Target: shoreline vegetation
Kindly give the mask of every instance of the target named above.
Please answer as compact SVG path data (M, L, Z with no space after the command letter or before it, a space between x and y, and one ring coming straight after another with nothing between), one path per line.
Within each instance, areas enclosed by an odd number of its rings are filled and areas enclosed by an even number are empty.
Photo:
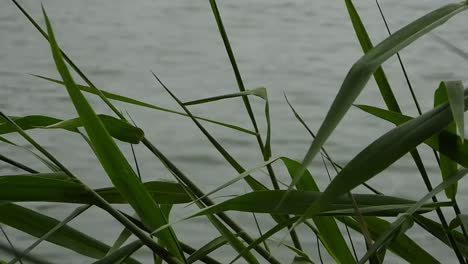
M324 255L338 263L385 263L389 251L403 263L444 263L443 259L416 243L407 231L417 225L429 236L443 244L447 253L455 255L460 264L468 260L468 215L460 211L457 184L468 172L468 144L464 137L464 113L468 106L468 92L461 81L441 80L439 87L434 87L434 106L423 114L399 53L403 49L468 8L468 1L445 5L415 20L392 34L380 5L376 2L390 36L374 46L352 1L345 0L346 8L363 54L349 70L317 133L310 129L285 95L285 100L297 120L311 136L311 144L302 161L272 154L270 114L267 87L250 88L245 86L219 10L215 0L208 0L236 80L239 90L183 103L153 72L155 79L179 106L181 110L171 110L99 89L61 49L55 38L52 20L42 6L45 27L41 27L16 0L11 1L47 41L60 79L53 79L46 76L34 76L66 89L77 115L65 120L39 114L12 117L5 108L0 111L0 142L29 151L48 167L49 171L38 171L28 165L0 154L0 160L23 171L22 175L0 175L0 230L7 239L0 242L0 263L53 263L36 254L35 248L44 241L58 245L66 253L72 251L97 263L142 263L133 255L142 247L152 250L153 258L149 263L221 263L216 254L220 247L230 247L235 253L230 263L282 263L272 247L281 246L289 250L292 256L288 263L324 263ZM209 192L203 192L197 184L144 135L152 131L143 131L113 105L115 101L142 107L149 111L162 111L183 116L196 125L213 147L239 175ZM27 133L33 129L61 129L83 139L82 143L90 146L112 184L107 188L97 189L84 183L79 175L74 173ZM352 106L395 126L366 147L346 164L338 164L326 150L325 143ZM419 200L410 200L385 194L366 183L409 152L414 162L414 170L420 173L428 192L418 194ZM253 169L242 166L205 127L206 122L255 137L262 158ZM68 224L91 207L98 207L123 226L117 238L110 246ZM252 128L245 128L192 114L189 107L227 99L242 100ZM394 56L398 58L419 115L411 118L403 113L382 67L383 63ZM155 157L154 162L161 162L174 179L170 182L158 181L141 182L137 157L124 155L119 147L124 144L142 144ZM194 218L204 218L220 235L197 249L189 245L184 234L177 232L177 223L189 223ZM23 206L21 202L40 202L77 204L76 209L64 219L60 220ZM229 215L228 210L255 216L261 214L270 217L275 223L271 229L263 231L257 221L258 232L248 232ZM375 79L387 109L366 105L355 105L355 101L371 78ZM441 183L436 185L429 180L419 149L420 144L430 147L440 169ZM2 224L37 238L27 249L18 249L3 230ZM215 203L210 197L240 181L245 181L251 190ZM325 189L320 190L314 179L314 172L308 165L320 157L331 181ZM200 209L183 219L174 219L170 217L174 205L195 205ZM113 112L113 116L96 113L83 94L95 95ZM279 181L273 165L284 166L291 180L286 183ZM255 116L250 100L261 100L264 104L263 115ZM467 59L468 55L445 39L438 39L450 50ZM7 134L18 134L32 147L27 148L12 141ZM252 175L260 170L268 175L270 182L267 186ZM305 248L302 242L305 237L317 239L317 248ZM128 204L135 213L130 215L116 208L115 204ZM358 251L354 244L357 239L365 242L365 251ZM363 186L368 190L364 193L352 192L357 186ZM457 217L451 219L443 213L452 210ZM259 129L258 122L266 122L265 132ZM434 211L438 218L432 219L425 215Z

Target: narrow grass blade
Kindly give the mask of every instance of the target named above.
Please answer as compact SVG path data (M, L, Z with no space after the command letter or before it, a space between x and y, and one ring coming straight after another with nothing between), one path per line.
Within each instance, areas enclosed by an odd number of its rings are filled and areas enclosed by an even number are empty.
M38 238L41 237L55 227L60 224L60 221L50 217L41 214L29 209L10 203L3 204L0 204L0 222ZM97 259L103 257L109 249L110 247L101 242L74 229L66 225L65 225L45 239L47 241L76 252L84 256ZM126 263L133 264L138 264L139 262L130 258Z
M348 73L329 111L317 133L316 139L314 140L306 154L302 163L302 169L298 172L298 176L294 181L298 181L307 167L312 161L330 135L344 116L367 83L372 75L379 66L389 58L422 36L445 22L458 13L463 11L468 8L468 3L467 1L456 4L452 4L446 5L414 21L393 34L368 52L355 63ZM296 182L290 184L289 190L294 186Z
M333 217L328 217L322 216L312 218L320 234L323 234L322 238L322 242L329 253L337 262L346 263L355 263L355 260L336 223ZM296 187L299 191L320 191L314 179L308 170L306 170L302 178L297 182ZM298 162L288 158L281 158L288 171L290 176L294 177L302 165Z
M413 217L416 222L428 232L433 236L441 241L447 245L447 246L452 247L452 245L447 236L445 229L441 224L434 221L421 215L414 215ZM463 255L468 258L468 246L465 241L463 234L455 230L450 230L451 234L456 242Z
M444 189L457 182L461 179L468 173L468 169L461 169L457 174L452 176L444 181L431 191L422 198L394 222L392 224L388 230L383 234L379 238L361 259L359 263L365 263L371 255L372 255L383 246L397 233L399 233L402 229L404 230L405 225L412 216L426 201L430 199L438 193L444 190Z
M208 255L212 252L219 248L228 243L228 242L225 237L221 236L212 240L203 246L201 247L187 258L187 264L194 263L203 257Z
M30 115L32 116L16 117L11 118L24 130L34 129L38 128L45 129L56 129L58 128L67 130L73 132L77 132L77 128L78 128L83 126L79 118L64 120L46 116L34 115ZM111 136L122 141L134 144L138 144L144 136L144 132L139 128L133 126L123 121L107 115L97 115L99 117ZM0 134L4 134L16 132L16 129L9 123L5 122L0 124Z
M119 249L128 239L132 234L131 231L126 228L124 228L121 232L116 240L112 246L107 253L106 256L109 255ZM141 243L140 244L141 246Z
M30 175L0 176L0 200L18 202L38 201L45 202L80 203L81 204L96 204L95 199L82 184L70 179L66 174L62 172L50 173ZM164 204L169 204L186 203L192 200L186 193L183 187L176 183L154 181L145 183L144 186L149 194L159 203ZM109 203L127 203L127 201L119 192L116 188L102 188L94 190Z
M112 100L134 105L150 109L171 113L187 117L188 115L184 113L168 109L144 102L127 97L113 93L102 90L99 90L105 97ZM194 118L210 123L225 127L245 133L253 135L256 135L256 133L250 130L241 127L226 123L217 121L210 119L198 116L194 116ZM85 92L96 95L98 95L99 92L95 89L88 86L80 85L77 84L76 87L82 91ZM64 85L64 82L50 78L38 75L33 75L33 76L49 81L59 84Z
M279 223L272 228L266 232L260 237L251 243L233 259L230 263L231 264L233 263L245 254L249 252L254 247L259 245L269 238L283 229L289 226L296 221L297 221L298 217L292 217L280 223Z
M16 256L13 260L12 260L7 264L14 264L18 261L22 261L20 260L23 259L35 248L43 241L45 240L60 229L85 211L91 207L91 205L86 205L80 207L76 209L67 217L57 225L53 228L43 235L25 250L23 250L21 254Z
M25 256L25 260L32 264L52 264L52 262L51 262L35 256ZM6 253L11 255L15 255L20 253L19 251L1 243L0 244L0 252L6 252ZM7 262L0 259L0 264L7 264Z
M192 105L203 104L217 101L225 99L241 97L242 96L254 95L260 97L265 100L267 100L266 91L267 90L263 87L259 87L251 90L246 90L242 92L235 93L217 96L200 99L192 101L184 102L183 105L187 105L185 106Z
M81 92L76 86L74 81L64 61L59 47L56 42L52 28L49 20L44 10L44 15L47 27L49 37L49 41L53 57L58 70L64 82L71 99L77 111L90 139L93 148L104 169L116 187L122 195L136 211L141 218L151 229L155 229L167 223L163 216L159 207L138 179L130 165L123 155L118 147L109 134L102 122L91 107ZM184 260L184 256L177 241L178 241L173 231L169 229L161 232L160 236L168 250L180 260Z
M120 248L112 253L107 255L101 259L92 263L96 264L113 264L120 263L122 259L127 258L130 256L141 247L141 243L139 241L135 241L131 243L121 248Z

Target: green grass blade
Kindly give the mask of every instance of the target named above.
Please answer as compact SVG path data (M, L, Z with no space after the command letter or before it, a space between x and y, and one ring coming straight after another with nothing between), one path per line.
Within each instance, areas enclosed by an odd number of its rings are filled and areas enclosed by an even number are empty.
M159 207L138 179L130 165L123 155L118 147L109 134L102 122L91 107L79 89L76 87L72 77L68 70L54 36L49 19L44 11L44 15L47 26L50 46L57 68L64 82L68 92L91 141L94 150L104 169L117 189L135 210L147 226L148 225L151 229L155 229L167 223ZM174 232L169 229L161 233L160 237L164 242L170 252L175 255L178 259L183 260L184 258Z
M328 186L323 195L308 211L305 215L304 219L310 215L318 212L332 202L336 197L345 193L373 177L420 144L434 135L439 133L449 124L454 121L448 104L446 103L402 125L391 130L379 138L369 145L349 162L339 173ZM464 100L468 100L466 96Z
M415 212L428 200L451 185L457 182L461 179L468 173L468 169L461 169L457 174L452 176L444 181L427 194L409 209L393 223L387 231L379 237L373 245L366 253L361 259L359 263L365 263L368 259L371 256L385 244L391 238L402 229Z
M323 234L322 238L322 242L329 253L337 262L344 263L354 263L356 262L350 250L333 217L326 217L322 216L312 218L320 234ZM301 191L319 191L317 184L308 170L306 170L302 178L296 183L296 188ZM288 158L281 158L288 171L290 176L294 177L302 165L298 162Z
M456 134L452 133L448 130L444 130L437 136L433 136L424 141L425 144L449 158L454 161L465 167L468 167L468 145L465 140L463 145ZM413 118L408 116L375 107L362 105L358 105L357 107L368 113L393 123L397 125L400 125L408 121L413 120ZM445 142L445 146L441 147L440 141ZM455 146L450 145L455 143Z
M285 214L302 215L312 203L318 200L322 193L311 191L292 191L285 200L286 204L276 207L279 201L286 191L284 190L271 190L267 191L258 191L252 192L230 199L207 208L195 213L192 217L196 216L216 213L230 210L247 212ZM353 194L354 198L361 207L362 213L378 213L382 212L392 214L405 210L416 203L410 200L389 196L369 194ZM337 198L332 205L328 208L328 212L321 212L320 215L329 215L346 213L352 215L354 206L351 199L346 194ZM432 208L432 205L428 205L428 208Z
M445 229L441 224L436 222L421 215L414 215L413 217L416 222L434 237L438 239L447 245L447 246L452 247L452 245L447 236ZM451 233L462 253L466 257L468 257L468 246L465 241L463 234L455 230L450 230Z
M405 260L409 263L440 263L424 249L414 242L411 238L404 234L400 234L389 244L388 248L394 253L398 256ZM389 228L391 224L383 219L375 217L365 217L367 225L373 239L375 240ZM361 229L358 223L350 218L342 217L338 217L339 220L344 223L358 232L361 232Z
M22 261L20 260L23 259L35 248L42 242L52 235L52 234L56 232L61 228L77 217L85 211L91 207L91 205L84 205L74 210L73 212L57 225L55 226L37 240L34 243L24 250L12 260L7 264L14 264L18 261Z
M440 156L439 161L442 178L445 179L457 173L458 169L457 163L452 161L449 157L441 153ZM439 87L434 94L434 107L447 102L448 98L449 89L445 82L442 82ZM456 141L449 142L450 138L444 137L439 134L438 141L439 149L444 149L448 147L453 147L457 145ZM444 190L446 195L450 199L454 199L456 195L457 189L457 183ZM445 131L456 133L456 124L453 122L449 124ZM451 103L452 113L454 113L453 108ZM462 116L463 114L463 108L462 110ZM463 104L460 106L463 107ZM463 100L463 98L460 99Z
M31 116L15 117L12 118L18 126L19 125L23 130L35 129L37 128L46 129L64 129L76 133L78 128L83 126L79 118L76 118L67 120L63 120L51 117L38 115L29 115ZM135 144L138 144L144 136L144 132L141 129L131 125L126 122L107 115L100 114L99 117L111 136L124 142ZM0 124L0 134L4 134L16 132L15 128L11 123L5 122Z
M463 85L461 81L448 81L444 82L447 92L447 96L457 129L457 133L459 136L463 144L464 138L464 108L465 110L464 101L464 89Z
M243 96L254 95L260 97L265 100L267 100L266 94L266 90L264 87L261 87L250 90L246 90L242 92L234 93L223 95L205 98L191 101L185 102L182 104L187 106L190 105L195 105L208 103L226 99L235 98Z
M364 53L368 52L374 47L372 43L365 27L354 5L351 0L345 0L349 16L352 23L353 27L362 49ZM388 109L397 112L401 112L399 105L392 90L383 68L379 66L374 74L374 78L377 84L383 99Z
M380 65L392 56L422 36L445 22L458 13L463 11L468 8L468 2L446 5L418 19L399 30L376 46L358 60L349 71L334 101L317 133L316 139L312 143L303 160L303 167L298 173L299 177L294 180L298 181L308 166L349 109L354 101L368 82L371 76ZM292 182L289 189L296 184Z
M0 204L0 222L11 227L22 231L35 237L39 238L41 237L55 227L60 224L60 221L50 217L41 214L29 209L10 203ZM49 236L46 240L47 241L76 252L84 256L97 259L103 257L109 249L110 247L101 242L74 229L66 225ZM135 260L129 259L126 263L138 264L139 262Z
M45 260L39 257L28 255L30 256L25 256L25 260L32 264L53 264L52 262ZM0 252L4 252L11 255L16 255L21 253L16 249L12 248L9 246L5 245L2 243L0 243ZM0 264L9 264L1 259L0 259Z
M97 204L96 200L83 185L70 179L66 174L62 172L52 173L26 175L0 176L0 200L19 202L35 201L88 204ZM186 193L183 187L176 183L160 181L146 182L144 186L149 194L159 203L164 204L171 204L186 203L192 201ZM121 195L117 189L113 188L103 188L94 190L107 202L116 204L127 203L127 200Z
M187 258L187 264L194 263L203 257L208 255L212 252L219 248L228 243L228 242L225 237L221 236L212 240L203 246L201 247Z
M107 98L112 100L134 105L146 108L175 114L188 117L188 115L184 113L168 109L144 102L127 97L113 93L102 90L97 91L97 90L88 86L80 85L77 84L77 86L81 91L96 95L99 95L99 91ZM256 135L256 133L250 130L241 127L226 123L217 121L210 119L198 116L194 116L196 119L221 126L222 126L245 133L253 135ZM49 81L59 84L64 85L64 82L50 78L38 75L33 75L33 76Z
M280 223L279 223L272 228L266 232L260 237L251 243L233 259L230 263L231 264L233 263L241 257L249 252L254 247L259 245L265 241L269 238L283 229L289 226L296 221L297 221L298 217L292 217Z
M121 260L131 255L141 247L141 245L140 241L135 241L127 245L120 248L112 253L107 255L101 259L92 263L96 264L113 264L120 263Z

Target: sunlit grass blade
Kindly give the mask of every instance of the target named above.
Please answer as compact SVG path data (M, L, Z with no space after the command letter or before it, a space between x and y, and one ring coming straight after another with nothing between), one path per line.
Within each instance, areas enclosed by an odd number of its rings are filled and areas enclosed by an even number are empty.
M322 216L312 218L317 228L319 233L323 234L322 241L329 253L337 262L346 263L355 263L355 260L338 227L333 217L328 217ZM314 179L308 170L306 170L301 180L296 183L296 188L301 191L320 191ZM294 177L302 165L298 162L288 158L281 158L288 171L290 176Z
M428 32L442 24L458 13L463 11L468 8L468 2L462 2L462 3L446 5L418 19L399 30L376 46L358 60L349 71L334 101L317 133L316 139L312 143L304 158L302 169L298 172L298 176L294 181L298 181L308 166L337 126L367 83L372 75L379 66L389 58ZM290 189L294 186L296 182L292 182L289 188Z
M71 179L62 171L57 173L50 173L30 175L22 175L0 176L0 200L20 202L36 201L69 203L90 204L96 204L94 197L90 195L87 189L81 184ZM175 183L159 181L146 182L144 186L149 194L159 203L164 204L174 204L191 202L190 198L179 184ZM109 203L127 203L127 200L120 194L116 188L102 188L94 190Z
M130 165L123 155L118 147L109 134L102 122L91 107L81 92L77 87L63 60L61 52L56 42L49 19L44 11L44 15L47 27L49 38L49 42L56 66L64 82L71 99L77 111L89 137L93 148L101 164L115 186L123 196L135 210L145 223L153 230L167 223L159 207L138 179ZM175 255L179 259L183 261L184 257L178 244L176 236L172 230L170 229L160 233L160 237L171 253Z
M7 225L33 236L39 238L48 232L56 226L60 224L60 221L50 217L41 214L29 209L10 203L0 204L0 223ZM72 228L67 225L65 225L49 236L46 240L47 241L76 252L84 256L97 259L103 257L109 249L110 247L99 241ZM138 264L139 262L130 258L126 263L133 264Z
M425 263L438 263L438 261L429 253L423 248L414 242L410 237L405 234L400 234L388 245L388 249L403 259L410 263L414 263L418 262ZM380 218L374 217L366 217L366 222L373 239L376 239L382 234L390 227L390 223ZM361 232L361 229L358 223L350 218L342 217L337 218L344 223L358 232Z
M397 233L401 230L416 211L428 200L451 185L459 181L468 173L468 169L463 169L458 170L460 171L457 174L452 176L444 181L423 197L394 222L390 226L385 233L380 236L373 245L360 260L360 263L365 263L371 255L372 255L384 245L390 239Z
M169 109L161 107L151 104L127 97L113 93L102 90L99 91L107 98L112 100L134 105L150 109L176 114L182 116L188 116L187 114ZM198 116L194 116L194 118L210 123L225 127L252 135L256 135L256 133L250 130L241 127L226 123L217 121L210 119ZM95 89L88 86L80 85L76 84L76 88L77 86L80 90L91 94L98 95L98 91ZM64 86L64 82L50 78L38 75L32 75L39 78L59 84Z
M79 118L64 120L46 116L36 115L30 115L32 116L12 117L16 124L20 126L24 130L34 129L38 128L45 129L51 129L58 128L67 130L76 133L78 128L83 126ZM139 128L133 126L123 121L107 115L100 114L99 117L111 136L122 141L134 144L138 144L144 136L144 132ZM0 124L0 134L5 134L15 132L17 131L10 123L5 122Z

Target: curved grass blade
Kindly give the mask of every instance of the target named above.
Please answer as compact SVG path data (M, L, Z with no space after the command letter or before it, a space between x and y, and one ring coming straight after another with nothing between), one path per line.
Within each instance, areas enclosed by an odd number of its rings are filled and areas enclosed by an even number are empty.
M39 238L55 227L60 224L60 221L50 217L41 214L29 209L10 203L0 204L0 222L13 228L17 229L30 235ZM109 249L109 246L66 225L65 225L45 239L47 241L76 252L84 256L97 259L104 256ZM139 262L130 258L126 263L133 264L138 264Z
M433 136L429 138L424 141L425 144L456 162L465 167L468 167L468 144L466 144L466 139L462 145L457 135L447 130L443 130L438 136ZM363 105L357 105L357 107L368 113L393 123L397 125L400 125L408 121L413 120L413 118L408 116L375 107ZM443 147L441 147L440 141L446 142L446 144L455 144L454 146L450 145L446 145Z
M134 105L142 107L156 110L175 114L188 117L188 115L184 113L161 107L134 99L113 93L102 90L99 90L105 97L112 100ZM217 121L210 119L198 116L194 116L194 118L210 123L225 127L245 133L253 135L256 135L256 133L250 130L241 127L226 123ZM97 90L88 86L80 85L75 85L82 91L92 94L97 95L100 93ZM64 85L64 82L50 78L38 75L33 75L33 76L49 81L59 84Z
M457 4L449 4L427 14L404 27L387 38L368 52L357 61L349 71L339 91L322 124L317 133L316 139L312 143L304 158L302 168L298 173L298 176L295 181L299 180L307 167L312 161L323 145L328 138L349 109L354 101L368 82L371 76L380 66L384 62L389 58L431 30L441 25L452 17L468 8L468 2L465 1ZM289 187L289 191L297 183L293 181Z
M96 204L95 199L82 184L72 180L62 171L57 173L49 173L29 175L0 176L0 200L18 202L36 201L47 202L78 203L81 204ZM144 186L155 201L161 204L169 204L186 203L192 201L186 193L183 187L176 183L156 181L144 183ZM94 190L109 203L127 203L127 201L119 192L116 188L102 188Z
M319 200L309 208L308 212L304 214L304 219L326 208L336 197L345 193L373 177L420 144L441 131L454 120L449 107L446 103L422 115L391 130L376 140L357 155L344 167L328 186ZM463 99L468 101L468 96ZM465 90L466 95L468 90Z
M265 108L264 112L267 125L267 130L264 148L264 159L267 160L271 158L271 124L269 108L269 104L266 87L261 87L254 89L250 90L246 90L241 92L224 95L206 98L187 102L183 103L184 106L202 104L216 101L231 98L235 98L241 96L255 95L265 100ZM277 185L273 184L277 187Z
M130 165L123 155L118 147L109 134L102 122L91 107L79 89L75 86L75 82L70 74L64 61L59 47L56 42L50 22L44 10L43 10L48 32L50 45L53 57L58 70L64 82L71 99L77 111L90 139L92 146L104 169L110 178L114 185L134 209L148 227L155 229L167 223L159 207L138 179ZM174 233L170 228L160 233L160 238L164 241L164 245L168 247L168 250L180 260L184 260L184 256L178 244L178 241Z
M394 235L405 229L405 225L412 216L426 201L430 199L438 193L442 191L446 188L462 179L468 172L468 169L460 169L458 173L452 176L444 181L431 191L422 198L394 222L392 224L388 230L383 234L379 238L360 260L359 263L365 263L371 255L372 255L383 246L387 243L389 239L393 238Z
M78 128L83 126L79 118L76 118L67 120L63 120L51 117L38 115L30 115L32 116L16 117L12 118L18 126L19 126L24 130L39 128L44 129L51 129L58 128L67 130L73 132L78 132ZM139 128L133 126L124 121L115 118L111 116L100 114L99 117L111 136L122 141L134 144L138 144L144 137L144 132ZM4 134L16 132L14 126L6 122L0 124L0 134Z

